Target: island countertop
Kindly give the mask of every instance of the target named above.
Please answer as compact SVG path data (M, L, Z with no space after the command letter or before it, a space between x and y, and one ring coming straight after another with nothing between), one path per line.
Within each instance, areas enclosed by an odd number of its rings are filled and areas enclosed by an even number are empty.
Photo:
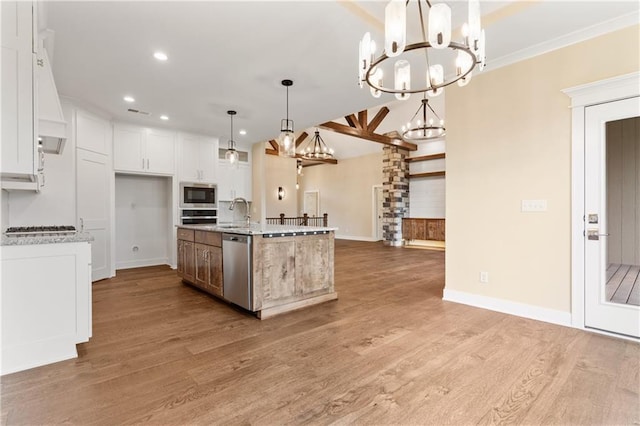
M178 228L190 229L203 231L233 233L247 235L263 235L272 236L284 234L287 235L315 235L321 233L325 233L339 229L335 227L320 227L306 226L284 225L272 225L252 223L248 226L244 224L240 225L236 224L229 224L207 225L202 224L196 225L177 225Z
M84 242L90 242L94 240L94 237L90 234L86 232L78 232L72 235L33 236L9 236L2 234L0 246L32 245L49 244Z

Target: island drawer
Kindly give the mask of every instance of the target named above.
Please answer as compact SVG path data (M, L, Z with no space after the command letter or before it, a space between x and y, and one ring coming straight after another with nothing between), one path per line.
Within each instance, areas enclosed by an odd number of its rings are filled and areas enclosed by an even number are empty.
M195 231L195 243L201 243L213 246L222 247L221 234L220 232L199 231Z
M177 239L179 240L194 241L194 230L187 229L183 229L179 228L177 231Z

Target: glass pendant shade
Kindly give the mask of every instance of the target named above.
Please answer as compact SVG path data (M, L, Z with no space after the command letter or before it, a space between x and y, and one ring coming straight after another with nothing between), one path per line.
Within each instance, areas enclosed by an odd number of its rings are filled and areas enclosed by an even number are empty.
M383 84L383 73L382 69L378 68L377 68L374 73L372 79L374 83L378 86L382 86ZM374 87L370 87L371 95L375 98L380 98L382 92Z
M438 86L442 85L444 81L444 71L443 66L439 64L436 64L430 67L427 77L429 86L433 89L427 92L428 96L434 97L439 95L443 92L443 88ZM437 87L436 90L432 88Z
M385 9L385 54L389 57L394 57L400 55L404 50L406 46L406 4L405 0L391 0L387 5Z
M283 86L285 86L287 90L286 101L286 119L281 120L281 132L279 136L279 148L278 150L280 156L295 157L296 153L295 154L296 147L295 143L294 126L293 120L289 120L288 111L289 102L288 95L288 88L293 85L293 80L286 79L281 82Z
M480 38L481 34L481 23L480 4L480 0L469 0L468 7L468 20L469 42L469 47L474 51L478 51L478 42Z
M444 3L434 3L429 11L428 37L429 42L435 49L443 49L448 47L451 41L451 10L449 6Z
M405 60L398 60L394 66L394 72L395 90L410 90L411 84L410 77L411 79L410 63ZM396 93L395 96L398 100L405 100L410 97L410 93Z

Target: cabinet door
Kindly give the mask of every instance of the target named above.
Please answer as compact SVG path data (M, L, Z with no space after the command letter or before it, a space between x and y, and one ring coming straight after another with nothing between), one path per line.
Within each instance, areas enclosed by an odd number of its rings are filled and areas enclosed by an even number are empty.
M179 277L183 277L184 275L184 241L182 240L177 240L177 273Z
M144 133L143 129L114 126L114 170L140 172L146 170L146 164L143 156L144 138Z
M185 134L182 138L180 145L180 169L179 173L180 177L180 181L195 182L199 181L200 179L199 157L201 156L200 147L200 142L199 138L193 137Z
M234 178L234 167L230 166L227 161L218 161L218 167L217 182L218 196L219 200L225 201L229 201L235 199L234 191L232 187L232 183Z
M199 159L200 179L205 182L210 183L215 183L217 176L218 152L218 144L216 139L202 139L199 145Z
M110 129L110 125L107 121L89 114L83 111L77 111L76 116L76 147L84 149L104 155L109 155L110 151L110 146L109 139L111 135Z
M175 174L175 135L172 133L157 131L152 129L147 132L146 143L146 171L150 173L167 174Z
M221 247L208 246L209 274L208 291L213 294L222 297L223 295L222 256L222 251Z
M189 241L183 241L183 260L184 262L183 277L186 281L195 282L195 270L196 266L195 261L195 250L194 243Z
M209 265L208 252L209 246L203 244L195 243L195 283L196 285L205 289L208 287L209 279Z
M37 143L34 128L37 122L34 118L34 106L33 75L35 57L33 50L33 6L31 2L1 1L0 5L1 9L1 41L2 45L1 62L2 112L1 127L1 156L2 174L34 175L36 171L36 165Z
M241 163L235 171L234 176L233 185L232 185L235 191L236 197L242 197L250 201L251 199L251 168L249 164L245 163Z

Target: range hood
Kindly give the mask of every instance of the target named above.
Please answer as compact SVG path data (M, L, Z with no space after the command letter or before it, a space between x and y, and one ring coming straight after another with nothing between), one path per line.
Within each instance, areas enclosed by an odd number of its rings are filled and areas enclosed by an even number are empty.
M57 90L55 84L47 52L44 48L41 48L38 56L37 77L38 99L38 108L37 113L38 117L38 134L45 153L62 154L67 137L67 123L64 118Z

